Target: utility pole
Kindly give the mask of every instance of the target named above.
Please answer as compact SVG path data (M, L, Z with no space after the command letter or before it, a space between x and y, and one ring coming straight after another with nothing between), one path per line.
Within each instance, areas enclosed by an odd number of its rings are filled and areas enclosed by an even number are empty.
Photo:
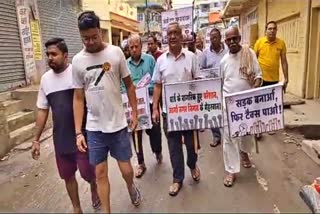
M146 19L147 29L148 35L150 35L149 20L149 15L148 4L148 0L145 0L145 9Z

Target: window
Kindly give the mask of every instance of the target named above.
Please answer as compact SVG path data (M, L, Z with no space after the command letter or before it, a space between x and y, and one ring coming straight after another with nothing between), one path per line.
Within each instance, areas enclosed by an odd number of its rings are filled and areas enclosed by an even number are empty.
M142 13L138 13L137 18L138 21L140 22L144 20L144 14Z
M220 6L220 2L214 2L213 5L215 8L219 8Z
M210 11L210 4L205 4L201 5L201 12L206 13Z

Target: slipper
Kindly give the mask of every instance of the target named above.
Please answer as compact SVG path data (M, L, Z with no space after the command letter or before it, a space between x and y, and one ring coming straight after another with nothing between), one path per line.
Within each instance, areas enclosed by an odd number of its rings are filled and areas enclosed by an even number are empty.
M191 171L191 175L194 181L199 182L200 180L200 170L196 165L196 168L192 170Z
M231 173L227 174L225 178L224 179L224 186L228 187L232 187L236 179L236 175L234 174L229 174Z
M240 151L241 158L242 164L244 168L251 168L252 166L252 164L249 158L248 154L242 151Z
M144 174L146 170L146 167L143 165L138 165L135 177L137 178L141 178Z
M178 195L178 194L182 187L182 183L180 183L176 182L172 184L169 189L169 194L170 196L174 196Z
M97 211L98 210L100 210L101 206L101 202L99 198L97 198L93 203L92 201L92 205L93 209Z
M213 137L213 140L210 144L211 147L216 147L221 144L221 142L220 138L217 137Z

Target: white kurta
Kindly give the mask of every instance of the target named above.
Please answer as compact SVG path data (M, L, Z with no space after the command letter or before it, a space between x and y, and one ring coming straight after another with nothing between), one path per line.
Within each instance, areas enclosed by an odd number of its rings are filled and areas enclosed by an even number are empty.
M223 139L223 156L224 160L225 170L230 173L240 173L240 150L246 152L251 153L253 146L253 136L248 136L236 138L230 138L229 133L227 117L225 109L224 110L224 116ZM241 51L236 54L229 53L225 55L221 61L220 67L223 80L223 91L224 95L236 92L247 90L251 88L249 82L241 75L239 71L240 65L240 59ZM262 78L262 74L256 56L252 50L251 51L253 58L253 67L256 79Z

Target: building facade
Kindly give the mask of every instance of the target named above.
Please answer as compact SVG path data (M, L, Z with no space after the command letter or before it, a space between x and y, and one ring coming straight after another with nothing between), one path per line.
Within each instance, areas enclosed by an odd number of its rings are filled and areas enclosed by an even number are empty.
M278 37L282 39L286 42L287 50L287 57L289 65L289 80L288 91L293 94L303 98L316 99L320 98L320 69L319 65L320 55L319 51L320 43L320 0L306 0L304 1L296 0L229 0L224 11L222 13L223 17L239 16L240 20L240 27L242 35L242 42L253 46L257 39L265 35L265 26L267 22L272 20L278 22Z

